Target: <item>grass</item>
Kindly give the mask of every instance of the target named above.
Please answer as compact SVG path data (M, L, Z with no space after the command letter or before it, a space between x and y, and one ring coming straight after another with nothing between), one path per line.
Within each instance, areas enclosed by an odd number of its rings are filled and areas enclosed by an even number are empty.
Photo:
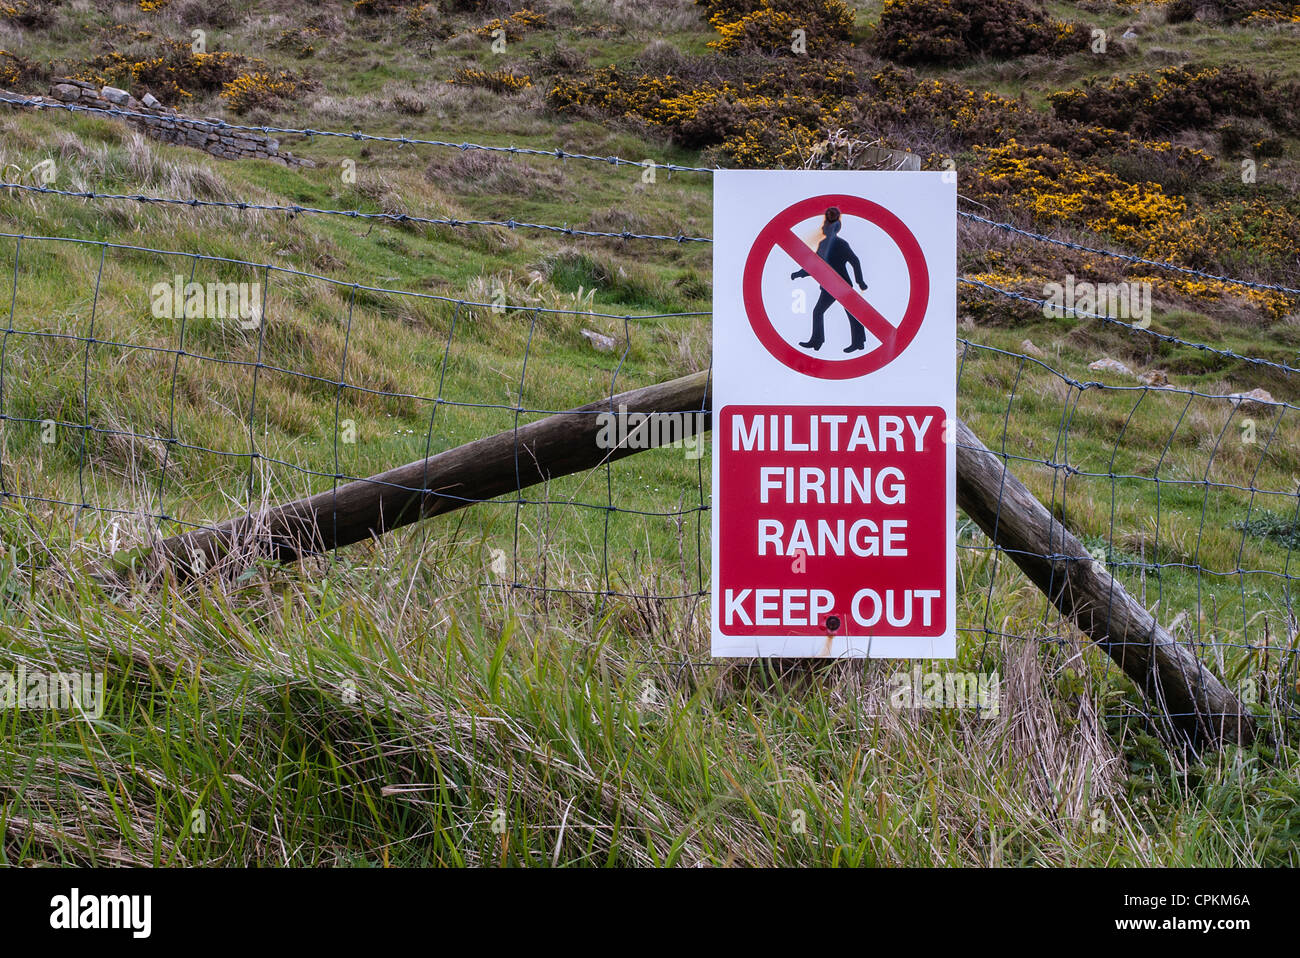
M1293 756L1229 751L1180 768L1149 737L1130 730L1122 752L1095 708L1119 696L1073 640L1043 645L1015 638L988 651L1001 664L1002 706L995 717L893 709L887 700L892 663L842 663L777 677L745 664L691 662L703 634L699 605L615 600L598 607L579 597L549 596L543 606L456 585L454 555L433 535L404 545L390 540L299 577L262 567L233 588L105 593L83 579L21 587L6 604L7 657L16 667L106 672L110 691L102 719L57 713L5 713L3 767L7 862L397 865L449 864L800 865L1289 864L1295 835ZM1010 630L1033 630L1038 601L1023 589L1002 596ZM1246 792L1275 795L1263 809L1245 802ZM978 668L973 647L954 665Z
M4 344L3 486L13 497L0 515L0 669L87 671L107 676L104 715L0 710L0 859L10 864L521 865L1295 865L1295 632L1289 588L1300 443L1293 408L1236 406L1220 397L1260 386L1294 403L1289 376L1092 323L962 298L959 413L1048 505L1231 686L1252 689L1266 734L1256 747L1197 756L1167 752L1154 737L1140 694L966 523L959 535L959 671L1000 673L999 714L893 708L889 689L914 663L731 664L707 659L705 461L660 449L548 485L525 504L489 503L291 568L259 564L223 580L105 584L95 569L110 550L311 492L504 429L543 413L708 366L707 317L637 318L710 309L709 250L704 244L608 243L516 231L363 223L340 217L146 206L0 194L2 231L92 240L0 242L0 298L15 318ZM141 139L108 120L48 113L1 116L0 166L25 170L53 156L60 188L553 223L703 236L711 233L709 178L539 159L389 147L330 138L284 144L318 163L313 170L227 162ZM370 27L336 31L305 64L270 45L280 12L215 29L214 41L322 77L307 124L695 163L699 157L626 128L546 115L537 90L500 96L444 83L458 66L502 67L481 45L407 46ZM1265 320L1243 303L1202 307L1158 294L1152 330L1293 365L1300 343L1294 319ZM615 30L599 36L567 24L512 44L510 58L545 54L559 41L599 64L626 60L650 44L661 4L578 5L575 20ZM262 283L266 326L155 318L149 290L179 274L197 281ZM1046 72L979 62L944 75L1030 99L1127 66L1074 57ZM87 35L64 24L47 35L24 32L26 56L84 55ZM1168 391L1086 368L1103 354L1171 375ZM702 56L709 36L700 22L671 14L663 40ZM1087 259L1024 263L1022 290L1091 265ZM1018 256L1014 243L962 229L963 257ZM1205 28L1226 41L1195 52L1228 61L1253 42L1242 30ZM91 27L137 17L127 6L69 13ZM288 104L255 119L292 125L304 115ZM583 327L615 337L613 353L594 351ZM1188 43L1197 25L1161 31L1158 42ZM1040 363L1019 358L1026 337L1044 352Z

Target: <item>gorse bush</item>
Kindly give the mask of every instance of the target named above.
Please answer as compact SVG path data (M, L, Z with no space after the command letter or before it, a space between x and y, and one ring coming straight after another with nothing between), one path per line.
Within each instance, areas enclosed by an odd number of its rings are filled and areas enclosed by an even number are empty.
M981 54L997 58L1009 58L1029 54L1063 55L1083 50L1090 40L1089 30L1082 24L1053 20L1041 10L1022 0L885 0L873 45L874 53L901 63L946 63Z
M853 11L841 0L695 0L696 5L702 8L706 17L711 22L720 18L725 21L736 21L753 14L769 10L785 13L801 21L803 25L826 22L838 25L847 31L853 25Z
M772 53L806 53L825 54L850 38L854 20L853 11L841 0L697 0L698 5L704 7L710 23L720 36L709 43L710 47L724 53L735 53L748 50Z
M1182 197L1166 195L1159 183L1130 184L1099 166L1080 162L1064 151L1042 144L1027 146L1012 140L998 147L975 146L975 161L965 177L963 189L981 201L998 200L998 205L1020 212L1039 225L1076 224L1125 242L1138 240L1158 223L1181 217L1187 208Z
M1081 122L1098 123L1144 135L1165 134L1188 129L1209 129L1229 116L1264 119L1284 131L1300 131L1300 85L1281 83L1237 67L1202 67L1186 65L1149 73L1145 72L1085 83L1081 88L1051 93L1048 97L1056 116Z
M1062 150L1042 144L1030 146L1012 140L998 147L974 146L972 163L963 168L963 193L980 202L1016 214L1039 226L1071 226L1102 234L1152 258L1218 272L1235 273L1264 269L1292 284L1300 273L1295 260L1295 237L1300 235L1300 201L1281 203L1258 197L1247 200L1228 200L1191 210L1185 196L1171 194L1155 182L1127 182L1097 162L1084 162ZM1282 295L1243 293L1239 288L1231 290L1272 318L1281 318L1296 304ZM1183 291L1193 295L1225 292L1220 286L1186 285Z
M243 113L255 107L271 105L313 85L310 81L289 71L273 71L265 61L232 51L195 52L189 43L154 36L144 30L120 38L125 45L141 52L126 53L113 49L74 66L69 72L78 79L125 88L139 97L147 91L168 106L178 106L194 97L218 92L235 113ZM281 31L270 43L273 48L284 49L299 57L311 56L318 33L316 28ZM119 38L109 37L108 43Z
M269 107L292 96L304 84L284 71L275 74L260 72L240 75L224 86L221 95L231 110L237 114L243 114L252 109Z
M0 86L12 88L33 87L48 78L48 72L42 64L7 50L0 49Z
M510 0L441 0L440 5L447 13L460 13L471 12L475 13L494 12L509 10L511 4Z
M666 73L644 73L613 66L557 79L548 94L548 104L557 111L630 121L664 133L683 146L711 149L712 157L738 167L801 165L817 143L838 129L852 130L858 136L905 144L918 127L937 133L954 149L1017 137L1022 143L1043 142L1082 157L1105 157L1108 163L1122 159L1153 181L1182 184L1205 175L1213 167L1213 158L1201 151L1163 141L1146 141L1127 132L1065 120L1033 110L1027 103L938 78L921 78L908 69L891 67L865 78L837 61L774 61L760 74L739 63L722 78L686 80L678 68Z
M169 39L159 39L153 45L153 51L144 55L127 55L115 50L95 57L83 64L76 74L80 79L127 88L138 96L147 91L165 104L174 106L196 95L215 92L232 82L244 71L264 65L241 54L230 51L195 53L189 44Z
M435 3L423 2L408 11L405 19L408 30L418 39L431 40L447 40L454 34L454 30L444 17Z
M815 132L827 122L827 113L858 89L853 71L837 63L811 60L776 66L760 74L746 74L733 79L692 82L673 74L639 75L614 65L556 81L547 95L548 104L556 111L632 120L666 133L682 145L694 148L715 147L719 156L741 166L781 164L794 158L793 148L816 141Z
M512 42L522 39L523 35L527 32L546 27L546 16L526 8L513 13L506 17L493 19L475 30L477 36L487 39L494 39L497 35L497 31L501 31L505 39Z
M353 7L357 14L369 17L375 17L386 16L393 13L399 12L412 6L411 0L355 0Z
M274 49L285 51L298 58L302 59L312 56L316 51L316 44L320 39L320 30L308 27L281 31L268 45Z
M970 20L951 0L886 0L873 42L874 50L880 55L905 63L949 61L970 53L964 38L970 31Z
M455 72L450 79L451 83L482 87L498 93L514 93L532 86L531 78L526 75L516 75L507 70L488 71L474 68L464 68Z
M1148 255L1218 272L1235 273L1264 269L1291 287L1300 283L1300 261L1297 257L1297 239L1300 235L1300 199L1293 197L1284 201L1254 197L1249 199L1222 200L1196 210L1183 217L1154 223L1145 243Z
M885 132L927 129L949 141L954 150L1014 138L1023 143L1042 142L1082 158L1105 157L1108 161L1124 156L1168 177L1201 177L1213 167L1213 158L1204 152L1163 141L1148 141L1109 127L1069 121L1037 112L1024 100L1012 99L987 91L975 91L949 79L924 78L907 69L890 67L872 76L847 103L842 125Z
M0 20L8 21L26 28L38 28L48 26L55 18L57 3L52 0L11 0L11 2L0 3Z
M1208 9L1216 18L1234 23L1300 22L1300 5L1286 0L1172 0L1166 8L1168 21L1172 23L1186 22L1196 18L1198 11L1203 12Z
M1255 157L1274 157L1283 155L1285 148L1284 139L1263 128L1262 124L1233 117L1220 122L1216 128L1224 154L1239 156L1248 154Z

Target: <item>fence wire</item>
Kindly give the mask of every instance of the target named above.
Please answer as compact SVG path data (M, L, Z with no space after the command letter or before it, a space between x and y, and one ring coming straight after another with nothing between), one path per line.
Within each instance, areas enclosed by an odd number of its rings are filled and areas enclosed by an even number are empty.
M706 321L704 312L630 314L473 300L339 280L279 265L89 239L4 232L0 262L8 279L7 323L0 340L0 501L28 509L67 510L75 524L102 515L99 535L174 535L327 489L607 396L655 382L666 335ZM959 336L959 413L992 450L1091 551L1064 561L1099 562L1283 737L1297 717L1297 621L1292 600L1292 553L1300 537L1300 466L1290 456L1300 445L1292 402L1154 381L1112 383L1070 372L1068 361ZM478 499L454 526L475 554L458 581L549 602L624 603L650 621L663 621L662 607L680 607L676 622L707 623L710 494L705 447L657 449L504 496ZM958 527L960 661L984 671L997 668L1000 643L1031 641L1058 649L1065 663L1079 658L1077 632L968 519ZM118 272L258 290L257 318L146 314L138 292L115 281ZM1152 363L1182 369L1183 354L1204 354L1239 363L1285 388L1297 367L1096 313L1067 311L1074 320L1093 320L1146 343ZM383 218L395 222L522 227L600 238L710 242L707 237L606 233L511 221L444 221L411 216L84 192L0 185L92 201L113 199ZM590 394L576 395L551 371L570 362L580 322L602 323L615 346L589 363ZM255 127L259 131L358 138L637 165L624 159L438 141ZM1209 274L1071 243L971 215L1020 237L1285 294L1295 289ZM686 668L717 664L673 635L658 635L642 661ZM421 329L417 356L385 351L383 337L357 335L393 318ZM42 277L61 256L80 263L83 283L52 293ZM960 282L1040 313L1045 301L972 278ZM1111 703L1116 715L1154 722L1153 705L1127 698ZM1104 675L1115 666L1096 655Z

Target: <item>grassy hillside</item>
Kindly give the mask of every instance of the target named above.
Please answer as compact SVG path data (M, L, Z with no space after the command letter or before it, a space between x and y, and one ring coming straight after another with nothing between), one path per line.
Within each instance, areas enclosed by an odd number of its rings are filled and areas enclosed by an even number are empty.
M967 520L960 524L959 670L1000 672L999 714L891 707L890 677L913 663L847 663L771 671L707 660L707 461L661 449L551 484L528 504L490 503L289 569L261 564L183 588L161 581L107 586L93 572L105 552L370 473L598 397L708 366L709 245L72 197L0 190L0 241L0 289L10 317L4 344L0 668L105 672L105 715L0 711L0 861L168 864L1291 864L1297 837L1295 622L1289 589L1300 477L1294 374L1300 342L1297 298L1069 250L963 220L958 244L962 276L1037 300L1051 281L1152 282L1151 333L1043 310L974 285L960 286L959 413L1105 562L1232 687L1252 690L1265 735L1255 747L1196 757L1161 749L1140 693L1063 621ZM53 76L82 76L229 122L526 147L695 166L857 167L867 145L918 153L928 169L956 167L963 210L1083 244L1274 285L1300 287L1300 64L1295 7L1266 3L1161 4L779 0L480 3L57 3L19 0L0 12L0 88L45 93ZM60 190L574 226L598 232L709 236L712 192L708 174L334 137L280 136L312 169L216 158L145 139L111 118L51 110L0 113L2 178L35 186L48 159ZM155 317L150 290L178 274L195 281L261 283L266 325ZM1224 397L1260 387L1280 403L1241 407ZM1149 378L1087 369L1106 355ZM594 350L583 329L614 337L613 352Z

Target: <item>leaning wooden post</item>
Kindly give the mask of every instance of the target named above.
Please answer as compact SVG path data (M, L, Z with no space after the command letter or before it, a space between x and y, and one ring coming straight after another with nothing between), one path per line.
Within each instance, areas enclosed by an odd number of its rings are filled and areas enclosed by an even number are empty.
M957 422L958 504L1066 617L1107 652L1142 691L1158 705L1178 732L1194 743L1232 741L1247 745L1254 738L1254 723L1235 696L1141 606L1064 525L1054 517L964 423Z
M355 480L300 500L165 539L148 558L163 559L182 579L213 568L229 555L257 554L288 562L368 539L424 518L441 515L642 451L629 445L605 449L596 441L603 425L597 414L604 412L683 414L684 438L708 429L709 372L704 372L601 399L573 411L556 414L363 479Z
M603 424L595 414L623 409L630 413L684 414L683 437L711 428L709 373L700 373L605 398L572 411L558 414L304 499L163 540L145 561L163 560L182 578L213 567L229 555L261 554L287 562L376 536L420 519L440 515L641 451L630 447L602 448L596 441ZM959 505L1080 630L1100 645L1188 740L1200 743L1251 742L1254 723L1233 694L1165 630L1087 551L979 439L959 420L956 432Z

